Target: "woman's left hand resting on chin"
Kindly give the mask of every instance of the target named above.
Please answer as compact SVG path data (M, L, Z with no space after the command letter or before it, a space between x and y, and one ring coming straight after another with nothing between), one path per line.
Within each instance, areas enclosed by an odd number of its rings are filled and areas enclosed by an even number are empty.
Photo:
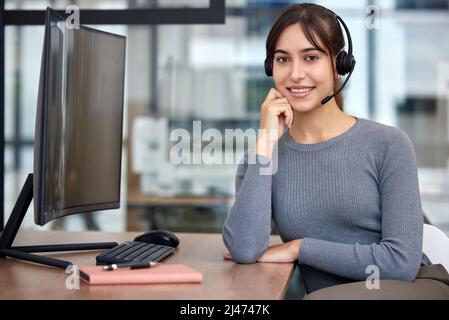
M257 261L258 262L283 263L290 263L295 261L299 258L300 250L302 239L297 239L292 241L277 245L273 245L268 247L268 248L261 256ZM223 258L227 260L233 260L233 259L229 252L223 253Z

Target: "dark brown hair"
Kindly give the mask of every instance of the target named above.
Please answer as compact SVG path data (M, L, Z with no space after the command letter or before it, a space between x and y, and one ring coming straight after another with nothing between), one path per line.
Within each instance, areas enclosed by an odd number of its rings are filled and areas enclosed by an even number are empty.
M341 27L334 13L322 6L310 3L303 3L299 4L292 4L284 8L274 22L267 38L266 47L267 58L274 60L274 53L278 39L285 28L293 24L299 23L301 28L309 42L315 47L323 51L330 56L334 73L336 73L334 66L335 56L344 48L345 43ZM343 96L341 91L335 98L337 104L342 111L343 109ZM337 91L341 84L340 79L334 79L334 92ZM325 48L320 47L315 37L319 39Z

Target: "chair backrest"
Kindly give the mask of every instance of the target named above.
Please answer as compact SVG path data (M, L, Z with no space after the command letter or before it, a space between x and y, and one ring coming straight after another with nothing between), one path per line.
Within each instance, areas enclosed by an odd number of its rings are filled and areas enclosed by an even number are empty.
M449 272L449 238L446 234L436 227L428 224L424 224L423 233L423 251L431 261L434 264L442 264Z

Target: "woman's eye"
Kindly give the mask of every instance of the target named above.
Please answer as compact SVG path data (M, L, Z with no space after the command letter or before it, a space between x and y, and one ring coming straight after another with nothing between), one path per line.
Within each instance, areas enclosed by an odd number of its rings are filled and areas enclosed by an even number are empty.
M316 56L308 56L304 59L307 61L315 61L319 58Z
M277 60L275 61L281 62L282 63L287 61L289 59L286 57L280 57L275 59Z

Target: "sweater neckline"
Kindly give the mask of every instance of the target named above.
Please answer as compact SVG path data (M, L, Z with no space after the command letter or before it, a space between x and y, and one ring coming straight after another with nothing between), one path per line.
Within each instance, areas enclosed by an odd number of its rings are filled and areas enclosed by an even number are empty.
M317 150L328 147L339 142L343 140L352 134L357 130L361 123L363 119L355 117L356 121L351 127L339 135L336 136L324 141L316 143L308 144L303 144L295 141L291 136L287 128L283 136L285 142L288 147L298 150L306 151L310 151Z

